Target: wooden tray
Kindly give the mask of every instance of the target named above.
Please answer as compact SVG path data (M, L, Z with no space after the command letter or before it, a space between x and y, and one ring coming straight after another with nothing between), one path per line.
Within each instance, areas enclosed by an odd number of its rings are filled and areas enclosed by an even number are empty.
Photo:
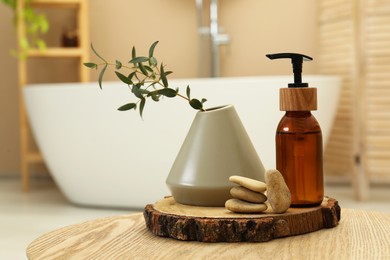
M167 197L153 204L147 204L144 210L144 216L147 228L154 234L158 236L174 238L179 240L209 242L264 242L277 238L298 235L316 231L325 228L332 228L338 225L340 218L340 208L336 199L326 197L320 206L309 208L290 208L285 214L271 214L270 211L260 214L239 214L230 212L223 207L202 207L190 206L177 203L172 197Z

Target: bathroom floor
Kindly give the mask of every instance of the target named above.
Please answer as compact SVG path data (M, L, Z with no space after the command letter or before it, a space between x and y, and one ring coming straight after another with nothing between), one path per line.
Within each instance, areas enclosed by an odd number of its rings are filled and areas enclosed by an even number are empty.
M131 210L86 208L77 207L68 203L64 197L50 180L45 179L33 181L33 185L30 192L26 193L21 192L21 187L20 180L16 178L0 178L0 259L27 259L25 252L27 246L37 237L52 230L65 226L96 218L130 213L141 212L142 209L135 209ZM343 185L326 186L326 195L337 198L342 208L358 208L385 212L390 214L390 186L377 187L373 187L371 193L371 200L368 202L357 202L353 200L353 193L351 187Z

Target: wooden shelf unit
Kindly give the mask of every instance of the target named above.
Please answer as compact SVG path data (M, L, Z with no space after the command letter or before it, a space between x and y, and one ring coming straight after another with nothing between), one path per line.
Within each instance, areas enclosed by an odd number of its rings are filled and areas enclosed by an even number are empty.
M28 121L24 103L23 93L23 89L28 83L28 68L27 63L29 59L36 58L48 58L52 59L59 58L72 58L78 60L78 77L80 82L85 82L89 81L89 71L84 68L83 63L89 60L89 41L88 10L88 0L33 0L31 4L35 8L53 8L57 9L70 8L75 10L77 18L78 47L49 47L44 50L31 49L26 52L26 59L19 59L18 65L19 73L19 78L18 82L19 88L20 116L21 171L22 183L22 187L23 191L28 191L30 187L30 165L45 162L39 151L32 149L31 144L31 140L32 136ZM17 24L17 35L18 39L22 39L26 37L26 30L25 25L21 20ZM25 0L17 0L17 12L20 14L24 8Z
M55 48L46 48L48 49L42 51L40 50L34 49L30 49L28 52L28 57L32 58L33 57L51 57L55 58L62 57L79 57L83 54L84 50L83 49L79 47L75 48L65 48L57 47Z
M60 8L68 7L70 8L74 8L81 4L83 1L77 0L33 0L33 2L34 6L39 7L47 7L52 8L50 7Z

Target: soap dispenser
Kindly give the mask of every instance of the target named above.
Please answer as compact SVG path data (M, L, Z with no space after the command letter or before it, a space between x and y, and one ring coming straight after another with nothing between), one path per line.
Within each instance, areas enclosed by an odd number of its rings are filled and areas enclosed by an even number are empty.
M269 59L291 59L293 68L294 78L294 83L289 83L287 88L280 88L280 111L286 111L277 128L276 135L276 167L282 174L291 193L291 206L296 207L306 207L315 206L321 204L324 195L323 174L323 158L322 133L319 124L315 118L311 113L312 110L317 110L317 88L309 88L308 83L302 83L302 65L303 61L309 61L313 59L305 55L293 53L266 54Z

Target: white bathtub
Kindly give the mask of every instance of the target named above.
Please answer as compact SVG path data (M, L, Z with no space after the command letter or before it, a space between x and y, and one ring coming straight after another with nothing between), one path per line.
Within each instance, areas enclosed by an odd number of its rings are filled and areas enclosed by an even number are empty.
M111 207L141 208L169 194L165 180L196 113L187 103L178 98L170 99L166 98L158 103L150 102L146 104L143 121L137 111L118 112L116 108L134 99L130 94L127 86L118 82L105 82L101 91L96 82L84 84L37 84L26 86L24 94L29 118L35 138L53 178L67 198L73 203L81 205ZM234 105L266 169L275 167L275 154L274 139L276 127L283 114L279 109L279 89L292 80L291 76L170 80L170 85L185 91L185 87L190 84L193 97L207 98L206 107L228 104ZM321 126L325 143L329 134L338 101L340 81L337 77L315 76L307 76L303 78L312 87L318 87L318 112L313 112Z

